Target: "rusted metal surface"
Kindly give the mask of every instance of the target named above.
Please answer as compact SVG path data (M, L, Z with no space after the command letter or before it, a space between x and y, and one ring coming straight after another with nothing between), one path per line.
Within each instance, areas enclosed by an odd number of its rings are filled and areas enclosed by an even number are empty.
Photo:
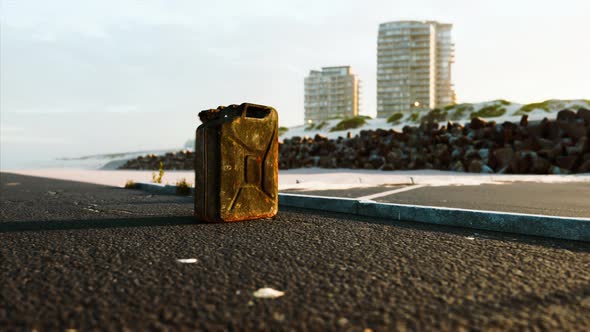
M212 222L227 222L272 217L278 212L278 114L273 107L244 103L200 112L199 117L203 123L196 131L195 162L195 216L199 219Z

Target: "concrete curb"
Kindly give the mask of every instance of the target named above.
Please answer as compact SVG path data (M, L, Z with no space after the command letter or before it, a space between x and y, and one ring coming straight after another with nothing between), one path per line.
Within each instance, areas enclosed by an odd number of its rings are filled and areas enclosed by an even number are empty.
M581 241L590 241L590 218L578 218L528 214L440 207L384 203L343 198L337 198L291 194L279 194L279 204L283 206L289 206L336 212L387 219L393 222L398 221L410 221L433 224L530 235Z
M372 201L363 201L355 199L279 193L279 206L295 207L386 219L393 223L397 221L409 221L432 224L530 235L570 240L590 241L590 218L578 218L528 214L440 207L384 203ZM135 188L159 194L176 194L176 186L147 183L137 183ZM190 190L194 194L194 187Z

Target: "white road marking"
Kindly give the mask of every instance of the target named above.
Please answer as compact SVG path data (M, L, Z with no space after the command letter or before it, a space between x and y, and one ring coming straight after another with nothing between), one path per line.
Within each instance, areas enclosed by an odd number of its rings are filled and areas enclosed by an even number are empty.
M333 201L357 201L360 203L367 203L388 206L394 206L406 208L413 208L450 211L458 211L474 213L490 214L506 216L517 216L526 217L543 218L560 219L569 221L571 220L590 221L590 218L582 217L568 217L553 215L536 214L515 212L470 209L453 207L435 206L410 204L388 203L377 202L369 200L361 200L358 198L345 198L322 196L285 193L279 193L279 197L292 197L300 199L317 199ZM311 204L306 207L309 208L321 210L321 207L316 207ZM280 205L302 207L298 205L279 203ZM401 212L399 212L397 217L401 218ZM340 211L338 212L349 213L348 211Z
M391 190L374 194L361 197L357 198L357 200L372 200L375 198L377 198L394 194L407 191L424 187L428 186L424 184L420 184L422 185L414 185L396 189Z

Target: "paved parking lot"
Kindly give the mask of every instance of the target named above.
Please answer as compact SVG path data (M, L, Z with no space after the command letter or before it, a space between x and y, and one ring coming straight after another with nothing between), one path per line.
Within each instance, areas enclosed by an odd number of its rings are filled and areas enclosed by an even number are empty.
M590 218L590 183L586 182L574 183L549 183L515 182L513 183L452 186L386 186L362 188L356 188L344 190L312 190L286 190L281 192L323 196L357 198L372 196L378 196L370 199L380 202L471 209L548 215L555 216ZM396 193L387 194L392 191Z

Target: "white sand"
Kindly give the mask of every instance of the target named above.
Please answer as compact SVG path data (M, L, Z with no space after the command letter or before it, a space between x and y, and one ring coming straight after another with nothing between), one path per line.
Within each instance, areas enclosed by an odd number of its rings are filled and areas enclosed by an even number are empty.
M43 170L5 170L6 172L32 176L92 183L110 186L123 187L128 179L137 182L152 182L152 171L116 170L94 170L72 169L45 169ZM189 183L194 184L194 172L190 171L166 171L163 178L163 183L175 184L180 179L185 178Z
M279 189L305 189L309 190L330 189L345 189L359 187L369 187L383 185L408 184L418 184L434 186L496 184L517 182L556 183L581 182L590 183L590 174L562 175L505 175L461 173L445 171L428 170L406 171L392 171L311 168L279 171ZM91 170L51 169L49 170L5 170L7 172L33 176L92 183L111 186L123 187L128 179L136 182L152 182L152 171L115 170ZM181 179L186 179L189 183L194 184L194 171L166 171L162 183L174 184Z
M433 186L463 185L498 184L517 182L552 183L585 182L590 183L590 174L562 175L519 175L487 174L460 173L456 172L431 170L393 171L335 169L326 169L312 168L283 171L279 172L279 189L344 189L356 187L369 187L381 185L410 184L417 184Z

